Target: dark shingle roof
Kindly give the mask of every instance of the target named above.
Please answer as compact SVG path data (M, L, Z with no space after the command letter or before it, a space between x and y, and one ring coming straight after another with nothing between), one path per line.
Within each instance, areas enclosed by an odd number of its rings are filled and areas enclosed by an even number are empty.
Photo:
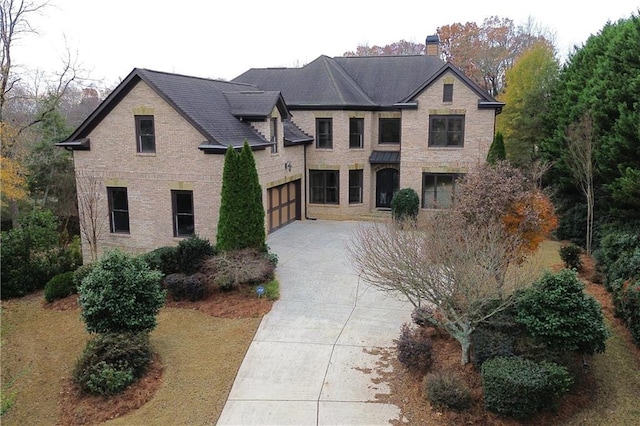
M312 62L300 68L282 68L250 69L231 81L255 85L264 90L280 90L290 109L335 108L370 109L387 108L404 103L408 103L438 76L447 70L452 70L468 85L478 93L479 99L488 102L495 101L452 65L430 55L404 55L400 56L327 57L321 56Z
M246 139L253 147L270 146L270 142L252 128L248 122L240 121L240 117L266 118L275 105L279 108L283 117L288 119L289 113L279 92L272 91L268 92L258 90L255 86L241 83L207 79L142 69L134 69L94 112L81 124L67 140L67 143L86 137L90 132L139 81L144 81L197 129L201 132L206 140L203 147L219 147L223 150L228 146L241 146Z
M223 94L231 108L231 114L236 117L241 118L253 118L260 119L265 118L270 115L274 107L280 104L278 103L283 101L280 92L276 91L241 91L231 92L225 91Z
M314 141L314 137L307 134L293 123L290 119L285 119L287 120L283 120L284 132L284 145L287 146L304 144L308 144Z

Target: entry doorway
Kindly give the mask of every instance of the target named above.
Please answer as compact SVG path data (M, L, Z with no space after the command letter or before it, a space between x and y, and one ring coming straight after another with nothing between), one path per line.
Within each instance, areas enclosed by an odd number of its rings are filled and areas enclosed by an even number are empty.
M394 168L387 168L379 170L376 174L376 208L390 208L393 196L399 189L399 170Z

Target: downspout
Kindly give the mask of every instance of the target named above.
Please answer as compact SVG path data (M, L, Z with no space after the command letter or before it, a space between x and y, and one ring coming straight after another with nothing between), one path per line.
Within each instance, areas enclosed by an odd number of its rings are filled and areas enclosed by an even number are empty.
M316 218L312 218L308 216L308 209L307 194L308 182L307 159L307 144L303 144L303 170L305 178L304 185L304 191L305 213L305 219L308 220L316 220Z

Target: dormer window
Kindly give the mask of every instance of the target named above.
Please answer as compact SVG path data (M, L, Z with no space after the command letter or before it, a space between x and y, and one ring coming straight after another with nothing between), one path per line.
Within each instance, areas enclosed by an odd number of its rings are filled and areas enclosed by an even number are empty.
M137 149L137 153L156 153L155 139L154 117L150 115L136 115L135 118L136 131Z

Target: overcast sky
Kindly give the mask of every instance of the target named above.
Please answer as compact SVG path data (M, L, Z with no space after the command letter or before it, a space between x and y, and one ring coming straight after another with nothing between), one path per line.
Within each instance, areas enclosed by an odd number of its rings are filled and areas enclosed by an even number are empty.
M524 2L520 0L460 0L440 2L431 1L331 0L313 1L297 0L257 1L183 0L173 1L151 0L50 0L50 5L39 16L29 19L40 34L24 36L12 46L13 64L50 72L59 68L67 47L93 79L101 80L105 86L111 86L121 80L135 67L213 78L231 79L252 67L287 67L304 65L321 55L340 56L362 44L382 46L401 40L423 43L427 35L434 34L438 27L455 23L475 22L480 24L490 16L513 19L515 25L522 25L530 16L539 25L555 34L560 53L564 55L575 45L581 46L590 35L598 33L608 21L614 22L638 13L640 6L638 0L613 0L589 2L568 0L535 0Z

